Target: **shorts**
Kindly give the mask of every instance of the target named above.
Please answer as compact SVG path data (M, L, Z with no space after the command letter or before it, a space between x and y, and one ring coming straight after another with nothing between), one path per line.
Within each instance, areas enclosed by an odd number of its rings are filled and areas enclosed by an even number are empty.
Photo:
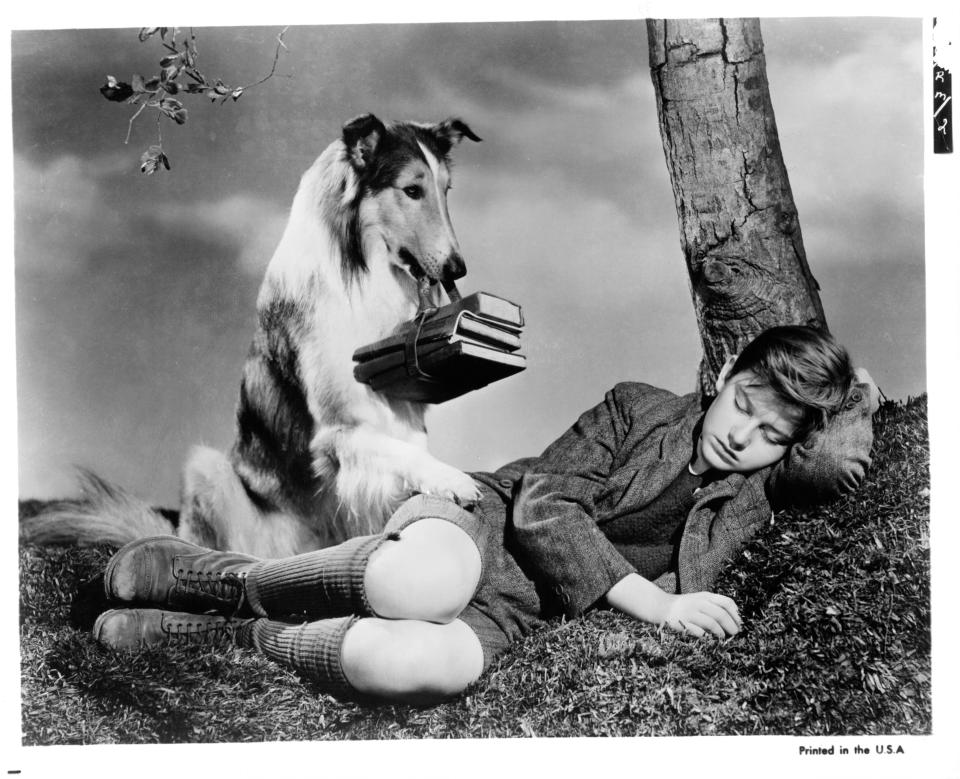
M485 671L494 658L516 641L544 624L554 611L544 589L525 573L511 543L506 520L507 513L503 498L492 489L481 483L481 500L471 509L466 509L447 499L429 495L417 495L404 502L391 517L384 528L384 533L396 533L417 520L428 517L440 518L451 522L466 532L476 544L480 552L482 566L480 579L473 597L458 617L475 632L483 649Z

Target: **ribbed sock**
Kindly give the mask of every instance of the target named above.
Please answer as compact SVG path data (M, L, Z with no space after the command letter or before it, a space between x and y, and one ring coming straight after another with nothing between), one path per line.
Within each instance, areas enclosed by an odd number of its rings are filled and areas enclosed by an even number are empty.
M387 540L398 540L397 534L378 534L350 539L338 545L288 558L260 562L253 566L246 575L245 586L247 600L254 613L261 617L280 618L296 617L315 619L353 615L368 615L372 613L366 598L364 580L367 563L372 552Z
M357 693L344 674L340 659L343 640L348 630L358 617L340 617L295 625L267 619L257 619L241 626L235 633L235 642L240 646L254 648L270 659L288 666L318 681L326 691L338 697L354 697Z

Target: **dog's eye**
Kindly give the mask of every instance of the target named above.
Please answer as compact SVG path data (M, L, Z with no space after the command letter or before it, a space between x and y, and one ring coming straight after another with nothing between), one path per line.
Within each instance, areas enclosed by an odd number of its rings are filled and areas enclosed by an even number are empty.
M403 188L403 192L410 198L414 200L420 200L423 196L423 190L420 186L416 185L412 185Z

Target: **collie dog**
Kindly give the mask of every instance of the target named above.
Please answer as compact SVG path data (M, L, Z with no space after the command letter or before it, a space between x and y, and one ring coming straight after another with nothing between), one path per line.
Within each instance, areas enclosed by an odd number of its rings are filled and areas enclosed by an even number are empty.
M441 284L463 276L466 270L447 210L451 149L463 139L480 140L461 119L448 119L437 124L384 123L370 114L351 120L302 177L283 236L271 260L257 300L258 326L243 372L237 415L237 437L229 455L202 446L193 450L184 469L178 535L203 546L239 551L263 557L286 556L326 546L356 535L378 532L397 505L413 492L440 494L463 503L477 499L477 487L470 477L427 453L424 404L391 399L354 380L352 354L357 347L384 338L416 315L425 278L429 281L431 303L438 304ZM143 503L88 473L84 478L84 498L59 503L21 525L21 540L38 543L122 543L146 534L174 532L172 523Z

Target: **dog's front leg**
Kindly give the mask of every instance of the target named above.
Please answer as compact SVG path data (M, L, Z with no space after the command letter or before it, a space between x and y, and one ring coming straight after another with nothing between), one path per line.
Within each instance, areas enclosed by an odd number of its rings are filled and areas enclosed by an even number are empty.
M325 491L333 485L341 512L347 512L361 532L377 532L402 500L415 492L439 495L463 504L474 502L479 498L479 490L473 479L461 471L435 458L420 446L388 435L367 426L327 428L315 435L311 447L317 474L323 481Z

